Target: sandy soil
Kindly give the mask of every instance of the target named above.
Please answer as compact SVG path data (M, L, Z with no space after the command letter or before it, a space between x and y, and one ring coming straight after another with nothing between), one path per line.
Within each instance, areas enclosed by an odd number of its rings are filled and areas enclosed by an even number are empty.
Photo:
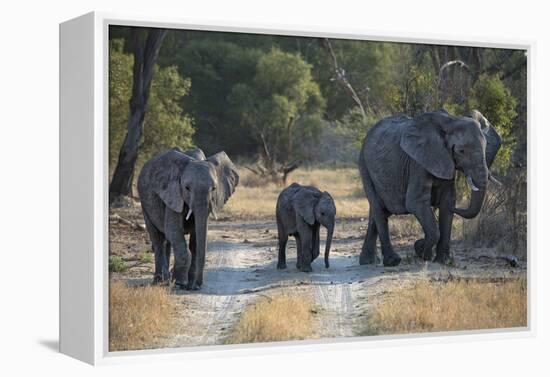
M192 292L173 289L173 295L177 309L175 330L172 337L156 339L152 347L175 347L222 344L245 306L261 295L268 295L282 291L294 291L313 297L317 308L316 313L317 329L313 338L329 338L354 336L364 331L365 317L372 306L395 284L405 284L421 276L446 279L450 276L478 277L489 278L497 276L503 278L525 274L525 263L520 262L519 267L511 268L507 262L497 257L493 250L465 249L460 243L454 242L455 261L453 267L444 267L437 264L420 261L413 257L412 245L416 235L393 242L403 259L400 266L388 268L381 265L359 266L358 260L366 225L365 219L349 219L337 224L330 261L332 266L328 269L324 268L322 257L313 261L313 273L302 273L295 268L296 248L292 237L287 246L287 270L276 270L277 254L277 232L275 222L210 222L204 286L200 291ZM154 264L134 262L138 254L151 249L146 233L127 224L111 222L111 254L118 255L136 266L123 273L112 273L110 278L126 280L130 284L142 285L151 283ZM117 209L117 213L124 218L139 223L143 222L138 209ZM322 249L325 233L321 233Z

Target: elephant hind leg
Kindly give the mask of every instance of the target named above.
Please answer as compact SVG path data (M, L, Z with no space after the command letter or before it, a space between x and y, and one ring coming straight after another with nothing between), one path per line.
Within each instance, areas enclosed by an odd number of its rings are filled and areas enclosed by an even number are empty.
M378 234L381 244L384 266L396 266L401 262L401 257L394 251L390 240L388 224L388 219L389 213L384 208L376 192L367 170L365 169L362 173L364 186L370 206L370 213L369 217L372 217L373 221L373 226ZM366 240L367 246L373 243L372 239ZM373 237L375 244L376 237Z
M369 215L369 220L365 238L359 260L360 265L370 264L374 264L378 262L376 247L376 243L378 235L378 233L375 222L371 211Z

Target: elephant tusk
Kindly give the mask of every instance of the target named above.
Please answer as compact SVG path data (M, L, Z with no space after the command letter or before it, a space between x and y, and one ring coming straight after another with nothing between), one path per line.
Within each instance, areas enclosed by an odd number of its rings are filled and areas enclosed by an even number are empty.
M192 213L192 211L190 208L186 216L186 220L190 220L189 219Z
M212 216L213 214L214 220L218 220L218 217L215 211L212 210L211 212Z
M490 173L489 178L490 180L499 186L502 186L502 183L492 175Z
M468 184L468 185L472 191L479 191L479 188L475 186L471 177L467 175L466 180Z

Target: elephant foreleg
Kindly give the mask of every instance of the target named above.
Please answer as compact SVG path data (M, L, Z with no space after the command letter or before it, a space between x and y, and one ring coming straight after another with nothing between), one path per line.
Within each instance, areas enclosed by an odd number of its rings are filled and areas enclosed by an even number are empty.
M316 259L319 255L320 245L320 224L315 224L313 228L312 249L312 261Z
M299 241L301 244L301 252L298 254L301 254L301 265L300 270L304 272L311 272L312 270L311 264L312 260L312 247L313 233L312 229L309 229L300 231Z
M451 182L449 189L444 191L440 201L439 210L439 225L440 237L436 247L436 255L434 262L445 264L449 258L450 252L450 244L452 229L452 225L454 214L452 210L455 203L455 194L454 181Z
M431 206L427 205L425 206L419 206L411 211L420 223L425 235L424 239L417 240L414 245L416 256L425 260L431 260L433 255L433 247L439 240L440 234L435 215Z
M360 265L371 264L377 263L376 244L378 233L374 219L371 211L369 214L369 220L365 238L359 260Z
M432 207L432 182L427 176L428 172L420 173L414 174L412 180L409 184L406 196L406 207L408 211L416 217L422 227L425 238L415 242L414 246L416 255L425 260L431 260L433 255L432 251L435 244L439 241L440 235L438 225Z
M453 217L454 215L452 211L439 209L439 227L440 237L436 247L436 255L434 261L442 264L446 263L449 257L450 253L450 242L452 226Z
M188 287L188 275L192 258L190 251L188 249L183 230L183 217L178 213L172 211L167 208L165 218L165 232L167 240L170 242L174 252L174 262L173 277L177 286L184 289Z
M196 238L193 232L191 232L189 238L189 248L191 255L191 264L189 269L188 278L188 283L190 287L191 285L196 284L197 272L198 263L197 265L196 241Z

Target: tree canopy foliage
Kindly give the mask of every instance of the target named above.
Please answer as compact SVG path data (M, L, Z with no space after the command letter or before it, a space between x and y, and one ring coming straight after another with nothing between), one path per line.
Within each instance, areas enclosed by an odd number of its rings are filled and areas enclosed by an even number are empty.
M146 115L140 158L145 158L163 148L177 145L183 148L196 144L210 154L223 149L233 157L254 161L268 153L273 160L283 164L296 160L315 163L355 164L357 151L368 129L382 117L395 114L415 115L443 107L458 115L466 115L474 108L480 110L500 132L504 142L495 164L500 174L505 174L509 166L524 163L526 147L526 51L519 50L331 39L332 56L321 39L315 38L176 30L170 30L161 48ZM125 51L126 31L122 26L111 32L110 51L110 159L115 160L124 135L132 77L132 56ZM339 80L345 80L353 89L358 99L353 99Z
M140 159L144 160L164 149L175 146L186 148L192 145L192 138L194 131L191 117L183 111L181 101L188 93L191 87L191 80L182 78L174 66L169 66L162 68L157 67L151 89L151 93L146 110L143 135L140 151ZM126 133L128 118L128 109L132 86L133 56L123 51L124 45L124 39L115 39L110 41L109 56L109 92L109 126L110 144L109 157L111 162L115 162Z

